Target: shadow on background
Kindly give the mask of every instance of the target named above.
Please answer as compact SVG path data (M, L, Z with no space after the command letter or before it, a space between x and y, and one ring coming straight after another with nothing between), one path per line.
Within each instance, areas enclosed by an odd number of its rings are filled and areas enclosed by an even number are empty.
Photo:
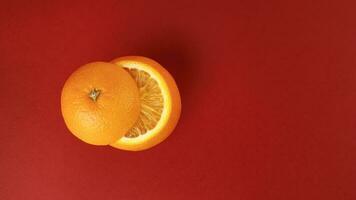
M192 104L194 102L192 94L194 93L197 87L199 70L198 71L199 56L196 47L193 42L188 39L177 33L170 33L172 34L159 35L155 38L151 39L138 48L130 50L131 55L138 55L145 56L151 58L155 60L161 64L171 73L175 80L178 86L181 95L182 103L182 116L186 114L186 111L191 112L194 107Z

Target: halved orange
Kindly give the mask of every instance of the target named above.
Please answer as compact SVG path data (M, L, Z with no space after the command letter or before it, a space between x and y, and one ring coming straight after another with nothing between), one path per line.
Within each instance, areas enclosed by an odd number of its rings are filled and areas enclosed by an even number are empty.
M127 70L134 79L138 87L141 107L141 111L137 121L131 129L122 137L110 145L116 148L126 150L137 151L150 148L158 144L168 137L175 127L179 119L181 110L181 101L179 92L176 84L172 76L160 64L153 60L145 57L137 56L128 56L117 58L111 62Z

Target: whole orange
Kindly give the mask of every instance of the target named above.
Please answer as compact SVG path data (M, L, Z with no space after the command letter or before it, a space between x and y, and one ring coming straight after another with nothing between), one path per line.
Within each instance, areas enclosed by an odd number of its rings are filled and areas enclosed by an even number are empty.
M140 111L140 104L138 88L136 83L129 73L122 68L114 64L103 62L95 62L84 65L71 74L64 85L61 96L61 109L64 120L69 130L78 138L87 143L97 145L105 145L113 143L123 136L134 124L138 118Z

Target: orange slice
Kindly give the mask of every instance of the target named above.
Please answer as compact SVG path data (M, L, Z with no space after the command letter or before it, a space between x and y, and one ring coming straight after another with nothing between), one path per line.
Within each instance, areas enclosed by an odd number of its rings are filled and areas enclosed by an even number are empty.
M141 111L137 121L131 129L122 137L110 145L116 148L126 150L137 151L150 148L158 144L168 137L175 127L180 116L181 108L181 101L179 92L173 77L160 64L149 58L137 56L128 56L117 58L111 62L126 69L136 82L139 90L139 95L141 107Z

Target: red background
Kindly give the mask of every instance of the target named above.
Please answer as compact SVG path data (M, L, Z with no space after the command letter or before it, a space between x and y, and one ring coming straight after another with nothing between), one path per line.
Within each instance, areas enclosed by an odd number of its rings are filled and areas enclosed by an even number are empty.
M288 1L280 0L194 1L190 0L172 1L116 1L110 0L88 1L41 1L1 0L0 5L0 125L0 200L27 199L33 200L92 199L175 199L308 200L347 200L356 199L356 14L356 1L336 0L331 1L317 0ZM79 66L92 61L107 61L122 55L141 55L153 58L163 64L174 76L181 91L183 107L181 119L173 134L163 143L152 149L137 153L121 151L108 147L99 147L88 145L78 140L66 129L60 113L60 92L65 79Z

